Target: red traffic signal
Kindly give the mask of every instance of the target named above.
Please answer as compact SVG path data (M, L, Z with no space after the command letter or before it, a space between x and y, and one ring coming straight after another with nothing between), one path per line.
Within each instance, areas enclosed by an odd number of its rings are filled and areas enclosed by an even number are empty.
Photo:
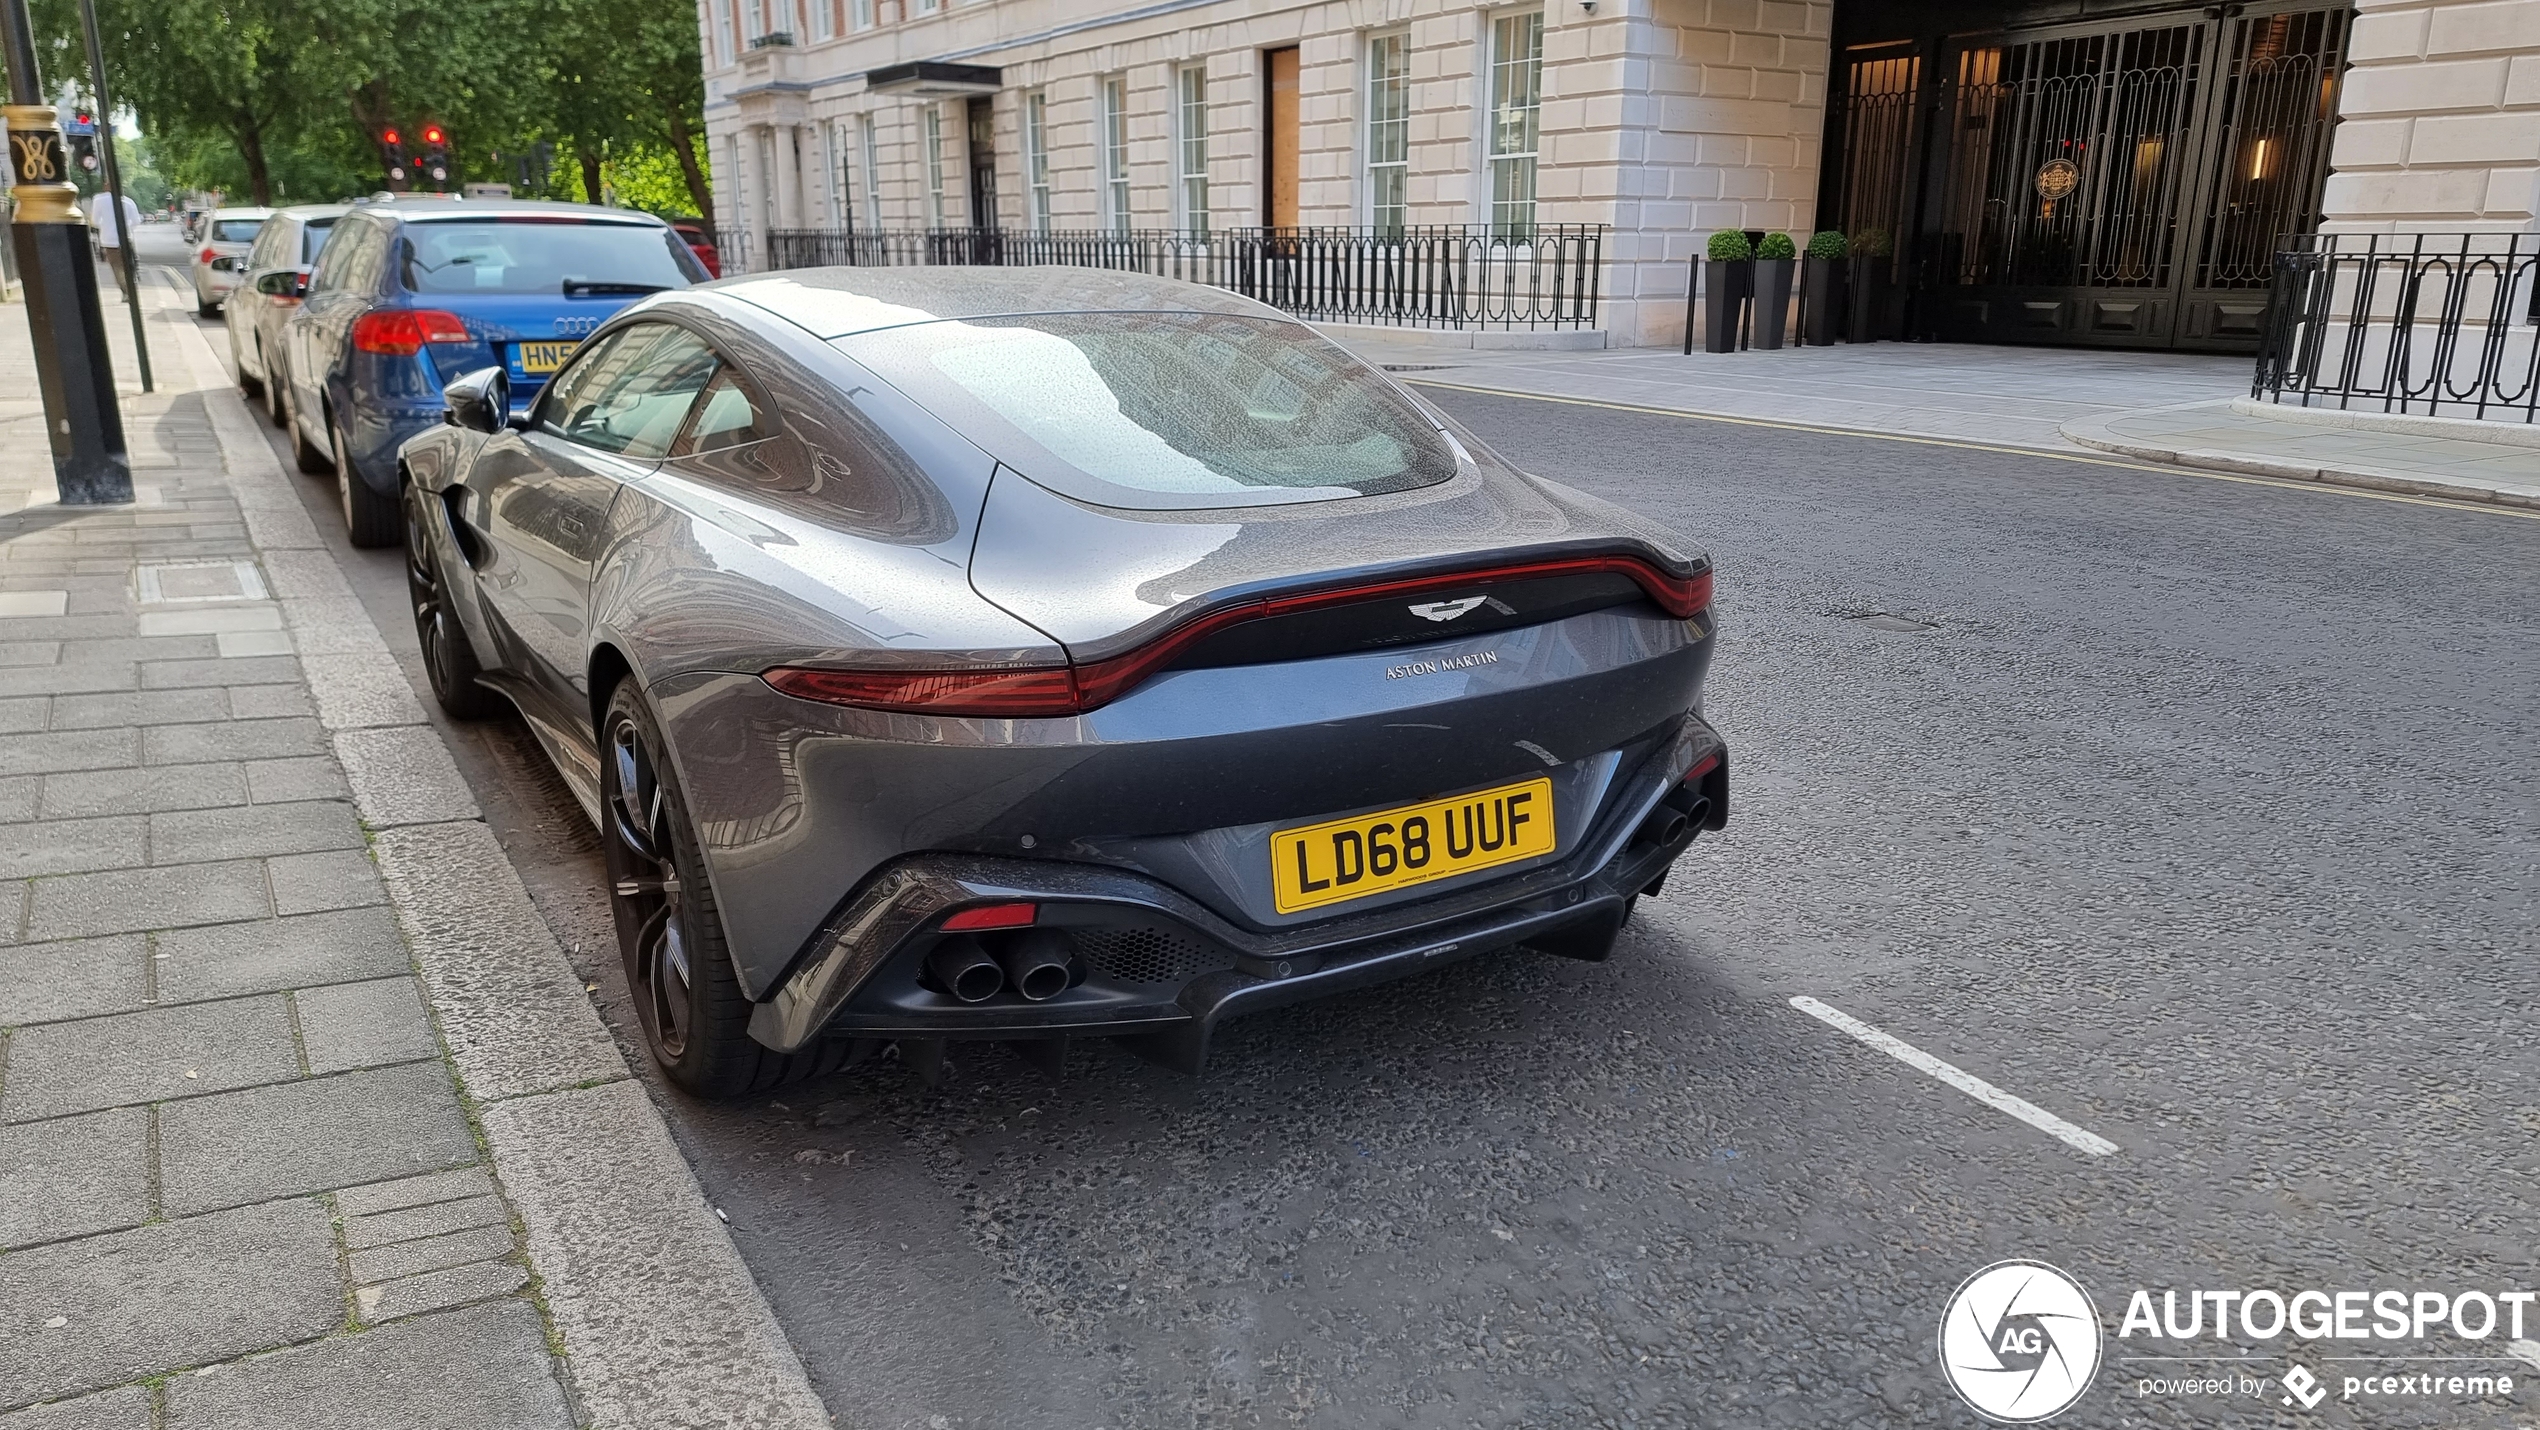
M385 130L381 137L381 142L386 145L397 145L401 143L401 133L396 129L392 127Z
M423 139L425 144L433 146L443 145L446 141L446 136L442 127L436 124L426 124L423 133Z

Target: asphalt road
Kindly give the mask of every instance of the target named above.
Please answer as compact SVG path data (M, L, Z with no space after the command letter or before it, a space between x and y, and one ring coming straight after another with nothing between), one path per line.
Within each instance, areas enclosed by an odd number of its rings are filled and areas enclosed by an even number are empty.
M2531 1048L2540 520L2140 468L1432 391L1511 457L1695 534L1717 557L1725 632L1708 708L1735 748L1734 821L1701 841L1603 966L1499 954L1376 991L1235 1023L1207 1079L1190 1081L1094 1045L1053 1085L999 1048L960 1051L940 1092L890 1062L721 1108L654 1091L840 1423L862 1427L1975 1426L1938 1373L1934 1334L1953 1287L1991 1261L2031 1256L2073 1272L2113 1329L2132 1288L2514 1289L2532 1286L2537 1058ZM2530 1426L2540 1395L2284 1404L2285 1341L2111 1342L2096 1385L2057 1425ZM590 831L520 726L508 720L448 730L496 830L637 1059ZM2117 1144L2092 1157L1793 1008L1815 998ZM2340 1342L2292 1356L2330 1380L2374 1369L2323 1355L2483 1354L2482 1372L2540 1372L2439 1333L2430 1342ZM390 647L412 656L395 556L345 553ZM2230 1370L2265 1379L2263 1395L2136 1398L2140 1378ZM309 481L311 509L332 520L331 481ZM2229 1363L2119 1360L2194 1351Z

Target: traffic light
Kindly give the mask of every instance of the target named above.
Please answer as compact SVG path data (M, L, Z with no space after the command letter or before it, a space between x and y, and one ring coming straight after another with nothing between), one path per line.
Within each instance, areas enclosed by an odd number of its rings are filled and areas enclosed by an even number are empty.
M409 180L406 154L401 133L394 126L383 130L380 138L383 166L389 188L393 191L405 190Z
M427 123L422 130L423 152L420 165L424 179L437 189L446 187L449 179L449 159L447 149L447 135L443 127L435 123Z
M71 160L83 176L94 177L100 172L101 165L95 132L95 122L91 111L77 110L65 132Z

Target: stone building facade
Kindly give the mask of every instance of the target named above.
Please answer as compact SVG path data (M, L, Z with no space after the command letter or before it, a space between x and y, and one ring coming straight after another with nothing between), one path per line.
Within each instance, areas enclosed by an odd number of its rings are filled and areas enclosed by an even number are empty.
M2245 7L2115 6L2088 0L1372 0L701 0L711 154L727 250L745 265L763 261L770 230L1042 229L1085 230L1456 224L1509 232L1535 225L1603 224L1601 339L1617 346L1672 344L1683 335L1691 258L1712 230L1866 229L1859 149L1871 90L1902 76L1890 162L1918 220L1940 244L1895 260L1899 285L1931 281L1935 252L1956 262L1946 194L1950 144L1964 142L1972 33L2046 36L2028 50L2063 55L2080 31L2203 35L2204 58L2171 66L2202 94L2225 94L2270 32L2254 27L2270 12L2308 7L2321 104L2297 198L2239 226L2533 230L2540 196L2540 0L2260 0ZM2180 308L2236 344L2235 306L2180 278ZM2228 178L2236 110L2202 99L2211 165ZM2087 314L2116 312L2103 295L2074 307L2065 332L2021 339L2094 341ZM2175 181L2177 215L2241 202L2215 187L2209 201L2189 177ZM2007 201L1981 194L1959 206L1976 216Z

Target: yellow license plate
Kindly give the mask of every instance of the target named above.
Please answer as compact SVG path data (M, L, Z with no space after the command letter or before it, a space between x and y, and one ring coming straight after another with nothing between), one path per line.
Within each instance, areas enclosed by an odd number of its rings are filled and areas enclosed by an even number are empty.
M1550 780L1540 777L1511 785L1272 833L1271 848L1275 908L1282 915L1464 874L1549 853L1557 847Z
M579 344L571 341L523 341L516 345L517 363L524 374L540 374L551 373L559 369Z

